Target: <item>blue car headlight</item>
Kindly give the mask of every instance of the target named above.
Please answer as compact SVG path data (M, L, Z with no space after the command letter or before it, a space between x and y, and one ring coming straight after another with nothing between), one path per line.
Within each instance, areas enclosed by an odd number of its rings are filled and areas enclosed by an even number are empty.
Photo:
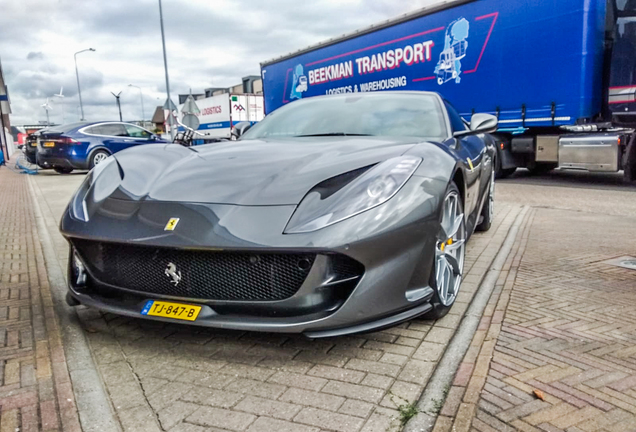
M90 208L93 204L102 201L112 194L119 186L123 178L123 173L119 164L113 155L106 159L97 165L88 173L86 178L72 199L69 207L71 216L76 219L86 222L89 220Z
M381 205L388 201L400 190L413 174L422 162L422 158L411 156L403 156L393 158L372 167L356 177L348 183L334 192L329 186L329 180L311 190L303 199L290 219L285 230L285 234L304 233L315 231L344 220Z

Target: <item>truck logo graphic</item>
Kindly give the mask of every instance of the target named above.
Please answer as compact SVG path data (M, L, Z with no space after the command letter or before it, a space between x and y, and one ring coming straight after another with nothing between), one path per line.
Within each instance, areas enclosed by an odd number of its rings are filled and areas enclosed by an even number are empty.
M444 49L440 54L440 58L435 70L438 84L442 85L451 80L455 80L455 83L460 83L461 79L462 66L461 61L466 55L468 44L469 29L470 25L468 21L463 18L459 18L451 23L446 30Z
M304 70L303 65L299 64L294 68L292 87L290 96L290 100L301 99L303 92L307 91L308 87L308 82L307 78L304 74Z
M240 112L245 111L245 109L241 104L237 103L236 102L233 106L233 108L236 112Z

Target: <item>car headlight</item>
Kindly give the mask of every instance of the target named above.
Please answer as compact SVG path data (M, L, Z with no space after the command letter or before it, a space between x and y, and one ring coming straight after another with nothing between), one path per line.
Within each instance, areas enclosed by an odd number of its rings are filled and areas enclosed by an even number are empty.
M287 234L312 232L349 218L383 204L393 197L405 184L422 162L422 158L411 156L402 156L387 160L369 169L342 187L335 191L327 185L322 184L315 187L306 195L290 219L285 230Z
M69 208L70 206L71 217L88 223L90 210L88 207L88 202L94 203L102 201L113 193L120 184L123 177L121 168L114 157L112 155L97 165L88 173L86 178L72 199ZM86 199L92 194L90 200Z

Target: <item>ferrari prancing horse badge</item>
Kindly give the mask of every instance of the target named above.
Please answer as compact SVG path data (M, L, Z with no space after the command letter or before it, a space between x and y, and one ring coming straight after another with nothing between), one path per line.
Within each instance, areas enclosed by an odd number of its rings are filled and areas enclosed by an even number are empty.
M174 231L180 219L178 218L171 218L166 225L164 229L164 231Z

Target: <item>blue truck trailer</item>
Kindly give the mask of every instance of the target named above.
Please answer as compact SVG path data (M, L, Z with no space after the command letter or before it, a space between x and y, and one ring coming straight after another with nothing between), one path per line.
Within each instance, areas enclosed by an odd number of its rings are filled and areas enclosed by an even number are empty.
M450 0L298 51L261 64L266 114L294 100L320 95L390 90L417 90L438 92L455 106L466 120L476 112L492 113L499 118L497 172L500 177L509 175L518 167L525 167L536 173L557 168L612 172L623 170L626 180L636 181L636 0Z

